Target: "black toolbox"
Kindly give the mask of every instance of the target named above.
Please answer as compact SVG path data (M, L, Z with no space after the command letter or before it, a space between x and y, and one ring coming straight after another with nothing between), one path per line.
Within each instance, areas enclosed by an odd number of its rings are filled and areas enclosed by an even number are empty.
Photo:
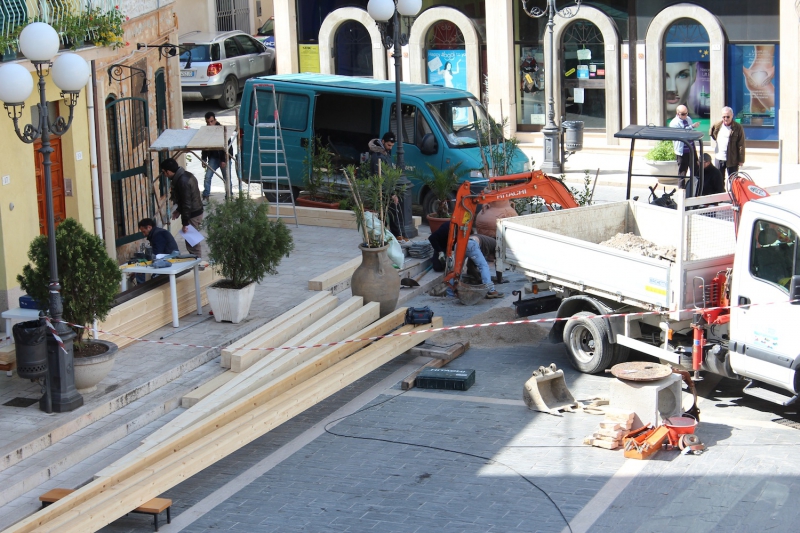
M432 389L453 390L466 391L475 383L475 370L469 369L455 369L429 368L422 371L416 378L416 387L424 389Z

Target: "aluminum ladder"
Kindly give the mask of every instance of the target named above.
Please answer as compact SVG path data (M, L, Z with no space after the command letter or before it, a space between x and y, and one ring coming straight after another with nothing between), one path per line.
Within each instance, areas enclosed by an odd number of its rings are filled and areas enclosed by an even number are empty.
M288 167L281 127L274 84L260 83L253 85L255 110L254 117L254 130L252 139L250 168L253 168L253 156L257 153L262 192L265 196L274 195L274 201L269 202L275 207L275 213L270 213L269 218L282 218L293 219L298 227L298 219ZM258 88L271 90L273 109L271 121L262 121L258 106ZM282 207L284 211L290 210L292 214L282 214ZM285 184L285 188L280 187Z

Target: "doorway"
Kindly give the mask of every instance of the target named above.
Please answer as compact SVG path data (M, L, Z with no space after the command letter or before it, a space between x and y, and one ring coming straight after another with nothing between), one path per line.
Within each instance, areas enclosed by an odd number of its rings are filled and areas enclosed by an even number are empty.
M373 59L372 40L366 28L359 21L349 20L340 25L334 36L335 74L341 75L363 77L373 77Z
M51 177L54 219L56 228L66 217L66 211L61 138L53 135L50 140L53 151L51 155ZM37 139L34 144L36 166L35 171L40 234L47 235L46 212L46 193L43 156L39 151L42 146L41 140Z
M568 121L583 121L586 129L604 130L606 126L606 72L604 39L600 29L589 20L579 20L569 25L564 31L561 47L561 55L563 62L561 92L561 115Z

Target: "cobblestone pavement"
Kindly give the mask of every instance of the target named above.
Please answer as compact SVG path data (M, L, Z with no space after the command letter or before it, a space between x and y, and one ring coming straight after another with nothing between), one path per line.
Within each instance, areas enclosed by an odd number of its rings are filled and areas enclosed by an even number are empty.
M314 532L533 531L567 531L565 519L572 523L572 531L794 531L798 510L790 503L798 492L800 463L791 452L800 442L800 431L772 421L790 413L777 414L773 405L738 398L736 387L725 381L701 400L702 421L697 433L710 448L701 457L662 451L649 461L626 460L620 452L582 446L582 438L593 431L601 417L576 412L559 417L528 411L521 399L522 384L536 367L554 362L564 369L569 386L578 400L607 395L610 376L586 376L571 370L563 354L563 346L544 343L534 346L472 348L448 367L476 369L476 383L468 392L413 390L403 393L395 383L375 393L368 408L341 420L297 444L323 420L383 379L411 360L405 355L164 494L174 500L173 525L161 527L163 532L246 531ZM152 526L145 516L130 515L103 529L108 532L148 531ZM476 310L439 300L458 312L475 314ZM430 303L431 297L419 297L414 303ZM264 469L264 460L281 455Z

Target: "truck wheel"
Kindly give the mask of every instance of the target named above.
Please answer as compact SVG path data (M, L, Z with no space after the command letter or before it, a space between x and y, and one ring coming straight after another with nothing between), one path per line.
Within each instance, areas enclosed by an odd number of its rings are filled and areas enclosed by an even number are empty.
M609 340L609 333L603 320L598 318L586 318L596 314L584 311L575 314L566 324L563 335L563 341L572 366L583 373L594 374L600 373L610 366L614 355Z
M423 212L423 217L434 212L436 204L437 198L433 191L428 191L424 197L422 202ZM448 196L448 201L452 206L452 201L455 200L455 195L451 193Z

